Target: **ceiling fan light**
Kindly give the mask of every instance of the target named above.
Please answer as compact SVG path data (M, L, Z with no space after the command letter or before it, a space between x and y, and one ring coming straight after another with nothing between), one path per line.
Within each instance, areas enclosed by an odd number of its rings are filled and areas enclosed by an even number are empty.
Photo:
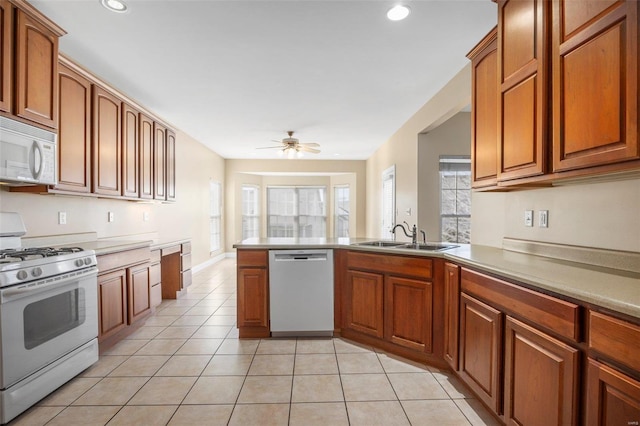
M295 156L295 150L290 148L287 148L287 158L289 159L293 159Z
M304 154L303 152L298 150L296 154L297 158L301 158L305 155Z
M399 21L405 19L409 15L411 11L409 7L401 4L397 4L387 11L387 18L392 21Z
M284 155L284 151L285 153L286 148L280 150L279 149L277 153L278 157L283 157Z

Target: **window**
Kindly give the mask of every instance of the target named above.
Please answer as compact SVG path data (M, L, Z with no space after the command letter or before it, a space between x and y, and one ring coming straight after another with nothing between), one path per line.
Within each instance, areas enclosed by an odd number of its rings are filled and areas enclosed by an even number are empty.
M334 237L338 238L349 237L349 217L350 195L349 186L336 186L334 189Z
M267 213L267 231L268 237L326 238L326 187L267 187L267 193L268 208Z
M391 230L395 224L395 164L384 171L382 175L382 213L381 234L381 238L387 238L391 237Z
M221 186L219 182L210 181L210 252L218 251L221 247Z
M440 164L441 222L441 237L442 241L465 243L470 243L471 186L470 158L467 156L441 156L439 164Z
M242 239L244 240L250 238L259 238L260 207L259 202L259 187L254 185L242 185Z

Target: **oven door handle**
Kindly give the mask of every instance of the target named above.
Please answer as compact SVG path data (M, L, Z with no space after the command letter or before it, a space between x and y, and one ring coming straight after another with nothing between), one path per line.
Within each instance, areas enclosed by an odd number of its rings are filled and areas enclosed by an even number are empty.
M93 275L97 276L98 268L96 267L91 267L77 273L72 276L68 276L61 279L50 282L46 282L36 285L28 287L18 286L0 290L0 304L4 304L21 298L31 296L64 286L72 282L87 278Z

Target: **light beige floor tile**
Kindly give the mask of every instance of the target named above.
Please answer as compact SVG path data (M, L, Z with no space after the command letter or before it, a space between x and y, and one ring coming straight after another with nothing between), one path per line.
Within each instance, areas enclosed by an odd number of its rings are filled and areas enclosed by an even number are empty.
M214 308L214 311L224 303L224 301L223 300L211 299L206 298L201 300L194 306L197 307L210 307Z
M238 310L234 307L223 307L221 306L216 310L215 315L223 316L227 316L236 315Z
M216 311L219 306L216 305L212 306L202 306L198 305L191 308L186 315L187 316L206 316L206 320L207 319Z
M188 338L196 332L198 326L169 326L156 337L162 339L167 338L171 339L184 338Z
M385 374L350 374L341 376L342 384L346 401L395 401L397 398Z
M161 316L169 315L172 316L181 316L185 314L190 308L190 306L171 306L157 311L156 315Z
M239 375L243 376L247 375L250 366L254 355L221 355L215 354L202 373L203 376L228 375Z
M46 426L103 426L122 408L119 406L86 406L78 407L72 406L65 409L50 421Z
M419 363L404 359L395 355L384 353L378 353L377 355L383 368L386 373L394 373L417 372L429 372L429 370L426 366Z
M290 413L289 426L349 426L349 421L347 415L345 402L339 403L299 403L291 404Z
M386 374L399 399L402 400L441 399L449 399L447 394L432 374L428 373L394 373Z
M182 297L179 299L177 299L172 302L174 302L173 306L176 307L191 307L197 304L199 300L184 298L186 297Z
M144 386L148 379L141 377L108 377L103 379L74 402L73 405L125 405L129 400L138 390Z
M193 334L191 338L219 338L224 339L229 332L233 328L230 326L202 326Z
M272 426L288 426L289 404L250 404L248 405L236 405L230 420L229 426L245 426L249 425Z
M129 355L101 355L98 361L91 366L80 374L80 377L104 377L129 358Z
M378 401L374 402L347 402L347 409L351 426L405 426L410 424L399 402L397 401ZM416 425L435 425L440 426L438 423L413 423Z
M35 406L20 415L11 422L11 426L43 426L63 410L66 408L64 407L49 407Z
M263 403L289 403L291 398L292 376L247 376L241 390L238 403L248 404Z
M246 377L238 376L213 376L211 377L202 377L198 378L195 384L186 397L183 404L234 404L237 399Z
M203 324L209 319L209 315L204 315L192 313L190 309L189 313L177 319L171 326L192 326L194 325L199 326Z
M254 340L244 339L240 340L236 339L225 339L217 350L216 354L255 354L256 351L259 344L259 340Z
M333 339L329 338L322 338L312 339L300 338L297 340L296 353L299 354L331 354L335 353L335 347L334 349Z
M380 362L375 353L338 353L337 357L340 374L380 373L383 373L384 371Z
M177 405L181 403L196 381L196 377L153 377L137 392L127 405Z
M293 383L292 402L335 402L344 401L343 393L340 379L340 375L318 375L294 376Z
M432 367L430 369L433 375L440 384L448 394L450 398L454 399L469 398L474 398L473 394L464 386L460 380L448 372L442 371Z
M256 354L296 354L296 339L262 339L259 345Z
M231 331L227 334L226 338L229 339L229 338L238 339L239 337L239 329L235 327L232 327Z
M223 339L188 339L185 343L176 353L178 355L200 355L207 354L212 355L216 352L220 345L223 341Z
M336 353L373 353L373 348L369 346L363 345L355 342L351 342L346 340L340 339L334 339L334 347Z
M248 373L250 375L292 375L293 371L295 355L262 355L256 354L254 357Z
M172 324L175 320L179 318L179 316L175 316L167 315L164 316L152 315L145 320L145 326L168 326Z
M137 355L129 358L116 368L109 374L109 377L120 377L143 376L151 377L155 374L169 358L169 356L153 355L148 355L137 356Z
M335 354L297 354L295 358L295 365L294 374L298 375L313 374L338 374L338 366Z
M100 378L75 378L56 390L47 397L39 402L38 405L45 406L67 406L69 405L101 380Z
M419 425L459 426L467 426L470 424L460 410L452 400L445 400L401 401L402 405L408 417L412 424Z
M474 426L499 426L501 423L483 406L481 402L476 399L455 399L454 402L466 417L469 422Z
M170 426L194 426L198 425L217 426L226 426L231 416L233 409L233 405L181 405L173 416L168 424Z
M156 339L152 340L139 350L136 352L136 356L147 355L172 355L185 343L187 339Z
M162 406L124 406L108 424L108 426L137 426L141 425L150 426L163 426L167 424L178 407L177 405L166 405Z
M228 300L224 303L223 303L222 307L230 307L237 308L237 305L236 300Z
M213 314L207 321L204 325L224 325L233 326L236 324L237 318L235 315L223 315Z
M146 325L139 328L131 334L124 339L152 339L156 336L166 328L165 326L146 326Z
M175 355L170 358L160 369L155 375L156 377L163 376L172 376L176 377L181 376L186 377L195 376L199 376L212 358L212 355Z
M103 355L132 355L149 342L150 340L143 339L139 340L130 340L124 339L114 345L109 349L104 352Z
M200 300L204 298L205 296L205 294L189 292L186 292L188 293L182 295L181 298L181 299L186 300Z

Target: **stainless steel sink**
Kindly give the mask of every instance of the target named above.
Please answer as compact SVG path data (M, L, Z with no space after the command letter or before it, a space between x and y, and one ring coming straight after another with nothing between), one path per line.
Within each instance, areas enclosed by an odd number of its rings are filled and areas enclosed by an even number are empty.
M358 243L353 244L355 245L362 246L383 247L396 247L405 245L407 244L402 242L388 241L381 240L377 241L370 241Z
M419 243L415 244L404 244L399 246L395 246L395 248L410 249L418 250L433 251L441 251L453 248L458 247L457 245L444 244L432 243Z

